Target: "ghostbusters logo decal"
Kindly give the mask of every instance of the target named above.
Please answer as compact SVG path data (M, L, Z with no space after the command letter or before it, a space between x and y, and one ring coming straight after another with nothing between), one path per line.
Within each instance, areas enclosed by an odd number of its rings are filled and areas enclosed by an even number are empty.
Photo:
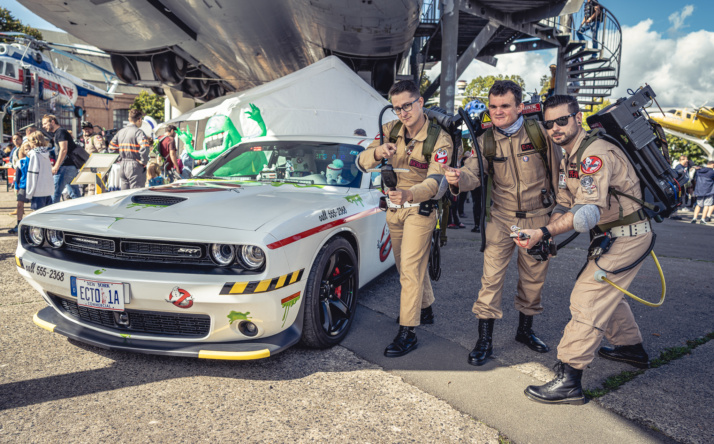
M391 251L392 247L391 240L391 236L386 222L381 236L377 244L377 247L379 251L379 257L381 262L386 261Z
M174 305L179 308L186 309L191 308L193 304L194 299L192 295L187 291L176 286L172 290L166 300Z
M588 175L594 174L602 168L603 162L599 157L595 156L590 156L583 160L581 164L580 169L583 174L590 174Z
M434 155L434 158L435 162L442 164L446 164L448 160L448 153L444 148L437 150Z

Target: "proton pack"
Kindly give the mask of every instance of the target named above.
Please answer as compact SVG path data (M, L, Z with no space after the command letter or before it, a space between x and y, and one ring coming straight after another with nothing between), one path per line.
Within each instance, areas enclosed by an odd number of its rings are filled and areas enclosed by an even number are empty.
M621 148L634 167L641 184L643 201L621 194L625 197L632 199L643 205L645 213L658 223L673 213L680 204L681 185L685 180L685 173L679 172L670 167L670 163L667 142L662 128L645 114L643 108L656 97L650 86L645 86L628 98L621 98L615 103L588 117L587 121L590 127L606 132L605 139Z

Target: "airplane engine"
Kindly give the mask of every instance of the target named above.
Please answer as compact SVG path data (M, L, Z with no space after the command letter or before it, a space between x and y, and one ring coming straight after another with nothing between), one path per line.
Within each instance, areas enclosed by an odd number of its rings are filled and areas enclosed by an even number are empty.
M183 81L186 75L187 63L184 59L170 51L153 55L151 59L152 68L157 80L170 85L177 85Z
M210 85L209 79L204 77L204 75L201 71L196 69L188 72L185 78L181 84L182 91L195 98L202 98L208 93Z
M116 54L112 54L110 56L112 67L118 78L124 83L133 84L138 82L139 78L136 66L135 66L130 59L124 56Z

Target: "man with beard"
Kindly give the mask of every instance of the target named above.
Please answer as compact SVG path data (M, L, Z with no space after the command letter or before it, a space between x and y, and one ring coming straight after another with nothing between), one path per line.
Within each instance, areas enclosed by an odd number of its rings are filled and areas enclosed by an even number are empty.
M531 248L539 242L574 229L579 232L590 231L591 237L602 236L596 241L605 251L599 255L591 254L578 277L570 296L571 319L566 327L558 348L556 378L543 386L529 386L525 391L526 396L535 401L551 404L555 403L582 404L584 400L581 383L583 369L593 361L596 350L604 358L628 363L636 367L645 368L649 367L649 358L642 345L642 335L622 291L594 278L597 272L605 271L609 280L627 290L637 273L642 263L623 271L648 252L653 236L651 224L641 208L642 197L639 179L634 168L620 148L597 137L597 133L587 134L582 127L582 114L579 110L577 101L573 96L557 95L546 100L544 125L550 138L568 153L560 168L558 188L557 205L548 224L538 229L521 230L531 238L519 241L524 248ZM614 347L599 347L604 335Z

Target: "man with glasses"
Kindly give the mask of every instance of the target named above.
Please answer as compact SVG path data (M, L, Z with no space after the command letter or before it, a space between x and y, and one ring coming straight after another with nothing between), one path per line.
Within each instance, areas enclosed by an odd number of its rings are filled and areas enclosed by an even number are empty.
M423 149L432 125L428 120L423 110L424 101L415 82L407 80L398 82L389 90L393 110L399 119L383 124L382 131L385 136L391 134L396 125L401 125L395 143L389 142L380 145L379 140L372 142L368 148L359 155L357 162L363 172L377 166L384 159L389 159L393 167L409 171L397 172L398 182L396 190L388 190L387 223L390 231L392 246L401 285L399 326L399 332L383 354L388 357L400 357L417 347L417 339L414 329L421 324L432 324L434 320L432 308L434 297L427 270L432 233L436 225L436 217L431 200L437 193L443 178L443 172L439 165L448 163L452 155L452 144L450 136L440 127L435 128L439 131L430 155L425 156Z
M543 141L543 153L539 152L528 134L522 113L522 88L512 81L504 80L495 82L489 93L489 114L494 126L478 138L479 145L484 148L484 165L489 171L489 182L493 206L491 210L489 199L484 203L485 210L492 217L486 225L486 241L481 288L472 309L478 320L478 339L475 347L468 357L468 363L477 366L483 365L493 352L492 341L494 321L502 318L501 301L506 272L515 247L510 237L512 225L522 228L537 228L546 224L555 205L555 190L557 186L558 169L562 155L560 149L544 139L542 127L537 123L537 130ZM548 347L532 330L533 316L542 312L541 294L548 267L548 261L539 261L519 248L517 261L519 278L514 305L519 312L519 322L515 339L536 352L543 353L550 351ZM454 193L471 190L480 186L478 158L471 156L461 169L446 168L446 177ZM491 157L493 164L489 165L485 144L495 145L495 155Z
M546 100L544 107L548 137L566 151L567 155L560 167L557 202L549 223L537 229L521 230L531 238L519 241L524 248L530 248L542 240L574 229L579 232L590 232L591 236L601 236L596 243L605 250L600 255L591 254L579 275L570 296L571 317L558 346L557 378L542 386L529 386L524 393L532 400L548 404L557 403L582 404L584 400L581 383L583 369L593 361L596 350L603 358L627 363L640 368L647 368L649 364L648 356L643 347L641 333L623 293L607 283L595 280L598 273L606 271L608 280L627 290L642 264L626 269L648 252L653 235L650 223L642 210L640 182L634 168L620 148L583 130L581 113L573 96L557 95ZM599 347L604 335L614 347Z

